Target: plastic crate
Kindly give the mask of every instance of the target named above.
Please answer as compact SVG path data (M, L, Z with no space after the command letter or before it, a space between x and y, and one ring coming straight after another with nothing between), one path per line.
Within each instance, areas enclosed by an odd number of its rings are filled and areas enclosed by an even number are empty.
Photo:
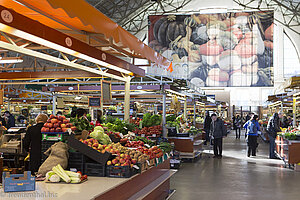
M102 165L98 163L85 163L84 166L84 174L88 175L88 176L105 177L105 174L106 170L105 165Z
M85 156L82 153L78 152L69 152L68 167L68 169L77 169L75 170L83 172L84 170L84 165L86 160Z
M128 178L132 176L134 174L133 169L132 169L128 166L107 166L106 169L106 175L107 177L120 178Z

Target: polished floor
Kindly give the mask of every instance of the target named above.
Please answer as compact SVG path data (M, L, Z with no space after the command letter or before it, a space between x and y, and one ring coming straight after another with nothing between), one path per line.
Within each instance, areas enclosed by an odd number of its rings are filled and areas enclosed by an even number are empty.
M223 148L224 150L222 159L218 159L212 158L212 151L208 148L200 159L193 163L183 163L180 169L171 180L171 189L176 189L176 193L170 198L173 200L278 200L300 200L300 172L285 168L281 160L273 160L268 159L268 144L264 143L263 141L259 140L258 152L256 158L246 157L246 143L244 137L239 140L235 140L235 136L232 132L228 137L224 139Z

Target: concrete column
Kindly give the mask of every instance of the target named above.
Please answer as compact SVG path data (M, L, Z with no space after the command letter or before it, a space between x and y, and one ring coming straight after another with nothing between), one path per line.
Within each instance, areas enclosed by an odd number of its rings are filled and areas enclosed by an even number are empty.
M130 82L131 78L130 76L126 76L125 79L126 79L125 86L125 90L124 105L124 119L125 121L129 121L130 115Z
M187 119L187 98L185 98L184 103L184 118ZM195 113L195 110L194 111Z

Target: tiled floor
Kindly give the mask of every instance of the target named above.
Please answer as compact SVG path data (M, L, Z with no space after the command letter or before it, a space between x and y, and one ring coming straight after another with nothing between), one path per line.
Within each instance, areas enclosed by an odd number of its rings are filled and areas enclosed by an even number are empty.
M193 163L183 163L179 171L174 176L171 181L171 189L177 189L176 194L170 199L175 200L236 200L293 200L300 199L300 173L284 167L283 162L279 160L268 159L268 144L260 140L256 158L246 157L246 144L244 136L240 140L236 140L234 134L230 134L224 141L223 148L224 150L222 159L214 159L211 154L213 150L206 150L202 157L197 161Z

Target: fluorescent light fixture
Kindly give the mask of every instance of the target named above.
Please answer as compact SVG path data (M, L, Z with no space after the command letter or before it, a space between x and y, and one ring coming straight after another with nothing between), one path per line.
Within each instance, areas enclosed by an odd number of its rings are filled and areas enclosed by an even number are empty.
M75 100L81 100L83 98L81 96L77 96L76 95Z
M73 50L65 47L46 40L42 38L33 35L25 32L6 25L1 23L0 24L0 30L4 32L8 33L38 44L51 48L56 49L62 52L67 54L72 55L75 57L83 59L99 65L108 68L127 74L133 74L130 71L105 62L94 58L89 56Z
M35 103L39 104L50 104L50 102L46 102L39 101Z
M0 64L9 64L18 63L22 63L23 61L23 59L15 57L0 57Z

